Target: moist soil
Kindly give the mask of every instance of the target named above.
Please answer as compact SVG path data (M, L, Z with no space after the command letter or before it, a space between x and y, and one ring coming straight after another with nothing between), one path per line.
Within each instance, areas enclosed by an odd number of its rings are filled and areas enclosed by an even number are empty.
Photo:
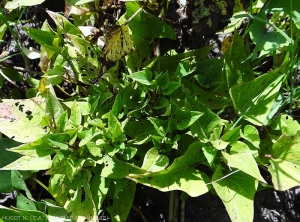
M225 20L229 15L225 18L219 17L214 13L214 22L220 22L211 29L204 25L204 21L199 21L204 27L198 27L196 31L192 29L192 22L190 16L193 6L189 5L186 11L182 11L176 1L172 1L168 12L167 21L174 21L169 23L174 29L178 37L177 41L172 41L163 39L160 41L162 53L167 51L172 48L179 52L188 49L203 47L213 42L217 43L209 56L214 58L220 55L219 45L223 37L215 35L216 31L220 30L226 26ZM270 189L264 190L256 193L254 204L255 213L254 214L254 222L293 222L300 221L300 186L284 192L281 192ZM183 218L185 222L224 222L231 221L222 202L218 196L211 193L208 193L195 198L189 198L183 202L179 197L178 204L185 204L184 210L178 210L178 217ZM148 222L159 222L168 221L169 193L161 192L157 190L138 184L134 204L136 210L131 211L127 221L131 221L136 222L143 221L138 211L144 215ZM46 18L50 24L54 24L44 11L47 9L57 12L64 11L64 1L57 1L62 4L53 4L52 1L48 0L41 5L27 8L23 19L27 21L20 24L14 28L19 35L24 46L39 48L22 30L22 27L40 27ZM9 33L7 33L4 39L7 42L1 43L0 54L4 51L14 54L18 52L14 42ZM15 192L8 194L0 194L0 204L8 207L15 206ZM18 56L14 56L11 60L4 61L10 66L25 67L22 57ZM13 86L8 83L1 90L0 98L10 98L10 90ZM38 60L30 62L30 69L39 73ZM32 73L23 72L24 78L28 75L32 75ZM21 88L26 88L26 85L19 83ZM26 98L26 95L20 95L21 98ZM178 197L182 194L178 191ZM33 194L35 197L41 194Z

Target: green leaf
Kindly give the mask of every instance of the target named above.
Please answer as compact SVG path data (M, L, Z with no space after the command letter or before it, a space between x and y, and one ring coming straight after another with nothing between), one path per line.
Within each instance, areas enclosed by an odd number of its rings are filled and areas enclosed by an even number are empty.
M7 138L4 138L0 139L0 168L13 162L22 156L18 154L10 152L6 149L9 148L14 147L19 145L20 143L17 142ZM16 181L12 180L12 175L15 171L0 171L0 176L2 179L0 185L0 192L7 193L9 193L15 190L14 183L16 183ZM16 173L18 173L17 170ZM23 180L20 178L19 178L19 179ZM19 177L14 177L17 178Z
M40 220L44 222L48 222L48 216L44 213L40 211L26 210L15 208L16 209L9 208L3 207L5 206L0 205L0 218L15 218L12 220L16 221L15 219L17 219L17 221L24 221ZM5 220L8 221L10 220Z
M96 209L100 209L102 207L102 203L103 203L106 197L108 191L110 187L112 180L112 179L107 178L100 176L100 173L94 175L91 182L91 191L93 194L93 198L95 203Z
M107 208L107 209L111 216L111 221L113 222L126 221L132 206L135 194L136 184L135 182L126 179L126 183L122 190L116 195L114 197L115 200L122 200L120 201L114 201L112 205L108 207ZM117 184L121 181L120 180L116 180L116 184Z
M66 72L64 68L60 65L56 65L56 66L51 69L51 70L48 71L42 76L47 78L46 83L47 84L51 84L53 86L57 85L63 82L63 76L65 73Z
M222 137L220 140L220 137L222 133L223 127L218 127L213 129L213 133L211 133L211 135L209 139L210 142L215 149L220 150L226 149L229 144L229 142L223 140Z
M34 211L38 209L37 208L34 203L34 201L30 200L20 193L17 193L17 200L16 207L23 210L30 210Z
M48 140L53 146L57 147L62 150L67 150L68 149L68 145L66 144L55 141L48 138Z
M121 125L117 118L116 118L112 112L109 112L108 115L108 132L111 136L111 138L112 142L116 142L118 141L123 142L124 138L125 140L125 135L123 134L123 130Z
M7 137L12 138L16 141L24 143L30 142L35 140L41 137L45 134L45 130L39 125L41 122L44 115L44 106L43 108L44 100L40 96L35 98L22 100L4 100L0 104L0 132L6 135Z
M153 107L156 109L159 109L164 108L170 105L170 103L168 99L164 97L161 97L157 104Z
M156 131L150 121L146 120L143 120L139 121L128 121L125 126L124 129L124 131L128 138L129 136L131 139L130 141L134 144L142 144L147 142L151 140L151 135L155 135L156 133Z
M228 165L231 167L236 168L248 174L262 182L267 183L261 175L256 162L249 148L245 143L238 141L231 149L231 155L227 154L228 153L223 153L224 156L228 162Z
M164 170L169 164L169 160L167 156L159 154L157 149L156 148L152 148L146 152L144 159L143 164L141 168L146 170L149 172L156 172L162 170Z
M82 34L81 30L77 27L75 26L70 22L63 16L57 13L47 10L46 11L49 15L54 21L57 27L57 28L60 32L61 33L66 33L76 35L80 35Z
M117 159L116 157L109 157L108 155L103 158L104 164L105 165L102 171L101 172L101 176L109 178L120 179L124 178L130 174L136 174L143 173L146 171L142 169L141 169L136 166L132 165Z
M123 157L125 160L129 160L133 158L136 154L138 150L137 148L131 147L126 146L124 151L123 152Z
M69 121L72 125L77 126L79 126L81 123L82 119L81 112L77 105L77 102L75 101L74 100L73 105L71 109L71 113Z
M59 133L64 132L65 132L66 127L68 122L68 115L67 111L64 111L59 117L56 122L56 128L55 132Z
M163 95L169 95L171 94L177 89L181 86L181 83L173 81L170 81L167 88L164 90L163 91Z
M91 221L95 221L96 222L98 219L97 210L96 212L95 204L93 200L93 195L91 192L89 182L90 177L89 173L84 173L89 175L85 176L84 174L84 180L83 178L81 184L77 184L82 186L78 187L80 186L77 187L77 192L74 194L78 193L79 194L73 203L71 201L70 207L68 206L66 207L69 212L72 212L72 217L77 218L86 218L82 220L84 221L86 219ZM80 194L82 193L78 189L82 189L83 186L84 193ZM83 199L83 201L80 200Z
M220 165L216 170L212 178L213 182L213 186L216 192L223 202L230 217L232 222L252 222L254 214L254 207L253 205L254 201L254 197L258 184L256 179L240 171L228 176L222 172L222 168ZM228 174L233 172L227 171Z
M49 141L53 141L57 143L62 145L69 139L69 135L65 134L49 134L33 142L25 144L9 149L10 151L29 156L34 157L42 157L50 155L55 153L54 148L53 150L54 145Z
M130 78L144 85L152 85L151 81L152 77L152 72L149 70L141 70L143 71L136 72L128 76Z
M118 93L113 104L112 109L112 114L113 112L114 116L118 116L123 108L124 104L122 100L122 97L120 93Z
M271 165L268 169L272 176L272 181L276 190L283 191L287 190L296 186L300 186L300 161L299 154L300 136L299 132L294 136L287 136L285 135L281 136L279 140L273 145L271 153L272 158L270 159Z
M204 142L208 142L209 137L215 128L221 127L223 124L222 120L206 106L201 103L200 103L188 94L186 94L186 102L189 107L202 113L203 113L197 121L193 124L190 127L191 132L197 134L200 140Z
M142 174L130 174L127 178L131 179L137 182L148 186L153 187L161 191L181 190L185 192L190 196L195 197L201 195L209 191L210 186L205 184L209 183L209 178L202 172L194 168L193 165L205 161L205 158L202 152L202 146L200 142L195 142L190 145L184 155L175 159L171 166L164 170L156 172L150 173L149 172Z
M300 129L300 127L299 123L290 116L285 114L281 114L281 115L275 118L272 122L270 126L274 129L276 130L280 130L283 133L288 136L295 136Z
M243 40L235 30L234 37L234 39L232 44L229 50L227 50L224 56L225 68L224 72L225 70L226 76L228 89L229 89L234 85L238 83L242 83L248 81L250 81L254 79L254 74L252 68L249 63L248 56L244 45Z
M132 18L128 25L132 31L132 36L134 44L139 55L140 59L150 57L151 53L151 49L149 44L149 40L156 38L165 38L176 39L176 35L172 28L164 22L163 22L156 16L149 13L145 13L142 9L139 13ZM128 19L142 6L137 2L126 2L126 19Z
M267 13L268 11L272 9L276 12L276 11L280 10L280 12L284 12L286 16L287 15L291 15L291 18L295 24L300 23L300 2L298 1L291 1L293 2L287 1L273 0L269 2L268 3L264 9L264 13L268 14Z
M54 39L54 38L53 34L47 31L42 30L38 29L30 28L26 28L24 29L28 34L31 38L32 38L39 44L42 46L47 47L51 49L55 49L55 48L52 43L53 43Z
M272 106L281 86L282 82L283 75L279 75L276 71L272 71L259 77L252 81L251 81L233 86L230 90L230 95L233 101L234 107L238 114L248 121L256 125L260 126L264 124L268 121L267 118L271 110Z
M56 97L56 96L51 93L50 90L47 93L46 103L46 107L45 109L46 115L49 115L51 119L51 120L56 122L59 118L62 113L64 112L63 108Z
M189 75L195 71L196 69L194 66L193 68L189 62L182 62L180 63L179 63L177 68L175 72L175 76L178 78L181 78L185 76Z
M168 87L169 83L169 73L167 70L166 72L158 75L157 76L155 79L155 85L159 87L164 90Z
M190 94L191 96L195 96L194 100L195 100L201 103L211 110L217 109L221 109L225 107L230 105L231 103L227 97L226 95L219 95L214 92L212 92L204 90L196 85L191 83L191 82L183 78L182 80L181 78L181 83L183 84L184 88L186 94Z
M194 59L198 62L204 59L206 59L211 50L212 50L213 44L207 46L202 48L184 52L173 55L160 56L155 58L156 61L154 66L152 69L153 71L162 72L167 72L171 73L175 72L178 67L179 63L185 60L190 60ZM214 75L216 74L215 72Z
M51 199L47 199L42 201L47 205L47 213L49 221L50 222L65 222L65 219L68 218L68 212L62 207L57 205L57 203Z
M32 1L24 0L14 0L7 2L5 5L5 9L12 10L16 9L22 6L31 6L38 5L44 2L46 0L30 0Z
M232 129L231 129L222 136L221 139L223 141L230 142L228 143L232 146L239 140L240 136L240 126L239 126L237 127L236 127Z
M91 112L91 106L88 102L82 101L76 101L76 104L77 108L75 109L79 109L81 114L81 115L85 116L90 114ZM70 108L71 110L74 105L74 101L70 101L68 102L63 102L63 104Z
M224 60L220 59L215 59L209 58L211 59L208 59L197 61L197 71L195 72L200 73L195 75L195 78L199 83L202 87L208 88L212 90L224 89L227 90L227 82L222 72L222 71L224 64Z
M206 157L206 159L210 166L212 166L214 160L216 156L218 150L216 149L211 145L207 143L208 144L203 144L202 149L203 152L205 157Z
M80 132L78 135L79 138L82 139L79 143L79 147L82 147L83 146L93 139L93 138L102 133L100 130L95 127L93 127L85 131Z
M75 175L82 169L85 162L85 160L83 159L75 159L75 157L74 156L70 156L70 158L67 158L65 162L66 163L65 166L66 174L68 177L70 181L72 181Z
M254 146L259 149L260 141L259 133L257 129L254 126L250 125L246 125L244 128L244 133L241 133L241 137L253 144L253 146Z
M159 135L163 137L167 135L166 134L168 129L168 120L162 120L151 117L150 116L149 120L153 125L155 129L158 134Z
M51 156L49 155L50 156L39 157L23 156L15 161L1 168L0 170L22 170L20 171L27 170L45 170L50 168L52 164Z
M202 112L194 111L178 111L174 116L175 120L177 124L177 129L179 130L183 130L189 127L190 126L202 116L203 114Z
M130 84L129 83L122 91L123 95L123 99L122 97L125 106L129 109L136 109L140 104L141 91L137 88L132 88L134 87Z

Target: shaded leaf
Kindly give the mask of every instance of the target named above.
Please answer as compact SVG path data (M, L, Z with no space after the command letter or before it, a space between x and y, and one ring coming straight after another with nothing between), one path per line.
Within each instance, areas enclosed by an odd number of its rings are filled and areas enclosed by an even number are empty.
M273 145L271 153L272 158L270 159L271 165L269 168L269 172L270 172L272 176L272 180L275 189L280 191L284 191L296 186L300 186L300 155L299 151L300 137L299 131L295 136L286 136L284 135Z
M126 183L118 194L114 196L114 200L115 200L112 205L107 208L107 209L111 216L111 221L113 222L126 221L127 218L132 206L135 194L136 184L135 182L125 179ZM120 182L120 180L116 180L116 183Z

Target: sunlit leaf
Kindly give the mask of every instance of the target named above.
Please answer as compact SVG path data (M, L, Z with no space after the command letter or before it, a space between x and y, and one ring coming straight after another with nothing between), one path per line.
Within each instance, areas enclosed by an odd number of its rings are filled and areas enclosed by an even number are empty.
M243 118L256 125L262 125L268 122L267 117L268 116L282 83L283 75L279 75L276 71L272 71L259 77L252 81L236 85L235 85L230 89L230 93L235 109L239 115L241 115Z
M228 176L222 172L222 168L223 167L219 166L214 173L212 178L213 182L213 186L216 192L221 199L226 208L227 211L230 217L231 221L236 222L252 222L254 215L254 207L253 205L254 201L254 197L258 184L257 180L251 176L248 175L240 171ZM227 174L232 173L229 171L227 171Z
M5 8L9 10L12 10L22 6L31 6L38 5L44 2L46 0L30 0L32 1L24 0L11 0L13 1L9 1L5 4Z
M126 178L130 178L137 182L141 183L145 185L153 187L161 191L181 190L185 192L189 195L193 197L198 196L205 193L210 189L209 185L205 185L209 182L209 178L202 172L192 167L194 163L199 163L205 160L204 156L201 149L201 142L196 142L191 144L184 155L175 159L173 163L167 169L156 172L150 173L149 172L142 174L131 174Z
M44 104L44 99L40 97L30 99L22 100L4 100L0 104L0 132L6 135L7 137L12 138L16 141L25 143L33 141L41 137L45 134L45 130L39 125L45 115Z

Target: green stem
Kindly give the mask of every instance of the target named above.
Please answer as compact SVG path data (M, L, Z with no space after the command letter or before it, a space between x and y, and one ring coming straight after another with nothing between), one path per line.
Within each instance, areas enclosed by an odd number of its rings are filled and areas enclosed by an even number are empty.
M41 182L37 179L36 178L32 177L32 179L45 189L47 192L51 194L46 186Z
M181 200L180 211L180 222L184 222L185 220L185 200Z
M174 192L176 191L170 191L169 206L169 217L168 222L174 222L174 204L175 198L175 194Z
M141 217L142 218L143 222L148 222L147 219L139 208L134 205L132 205L133 210L137 212Z
M168 222L177 222L178 220L178 214L177 216L178 208L178 195L177 191L170 191L169 208L169 217Z

